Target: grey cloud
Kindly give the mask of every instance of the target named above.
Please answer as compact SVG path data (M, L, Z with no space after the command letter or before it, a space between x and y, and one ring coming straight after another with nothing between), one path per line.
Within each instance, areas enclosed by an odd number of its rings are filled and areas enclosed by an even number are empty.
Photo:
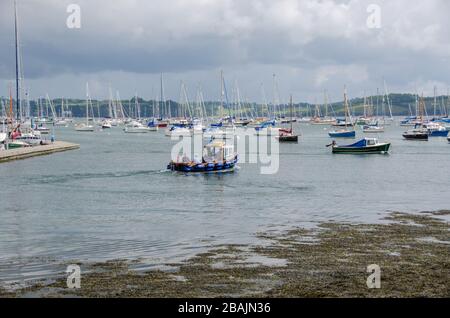
M382 9L382 29L370 31L365 24L367 16L366 7L373 1L291 0L269 1L265 0L231 1L173 1L67 0L19 0L21 35L25 76L40 94L49 91L56 95L82 92L83 82L89 80L120 83L120 89L132 95L137 88L150 96L149 87L157 85L160 72L168 73L168 92L176 99L180 79L191 81L193 86L202 81L205 90L212 90L211 97L217 88L217 72L224 68L229 79L238 78L243 92L256 101L261 98L260 83L264 78L270 96L270 80L273 73L278 73L282 95L293 91L301 98L311 98L326 86L335 96L340 96L344 81L353 86L353 92L379 87L383 76L395 90L411 89L411 83L439 82L444 84L449 82L450 28L445 9L450 9L449 3L444 0L435 0L414 4L405 0L379 2ZM12 0L2 0L0 4L0 76L4 88L14 75ZM82 10L82 29L70 30L65 27L66 5L73 2L80 3ZM64 85L80 85L80 89L69 91ZM128 80L120 81L116 76L122 76ZM116 78L107 79L108 75Z

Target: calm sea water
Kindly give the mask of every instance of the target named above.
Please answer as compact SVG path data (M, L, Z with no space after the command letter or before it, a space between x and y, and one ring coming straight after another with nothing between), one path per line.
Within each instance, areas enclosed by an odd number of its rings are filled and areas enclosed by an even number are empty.
M64 270L66 264L74 260L91 262L122 258L140 261L143 267L161 264L186 258L209 246L224 243L255 243L255 233L271 229L282 229L297 225L310 226L322 221L377 222L390 210L409 212L449 208L450 178L450 144L443 138L432 139L428 142L404 141L400 134L406 129L393 123L379 138L393 143L390 155L332 155L325 145L330 142L325 126L297 124L296 129L303 134L298 144L280 144L280 169L275 175L262 175L258 164L239 164L240 169L233 174L187 176L164 171L169 160L172 141L161 132L140 135L123 133L120 128L94 133L77 133L71 128L56 128L57 139L79 143L82 149L47 156L0 164L1 191L0 240L0 281L4 284L49 276Z

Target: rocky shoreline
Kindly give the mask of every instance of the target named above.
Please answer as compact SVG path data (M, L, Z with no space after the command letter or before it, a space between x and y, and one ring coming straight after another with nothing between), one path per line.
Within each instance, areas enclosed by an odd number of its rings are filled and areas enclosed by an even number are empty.
M388 222L377 224L323 223L314 229L296 228L283 233L260 232L257 236L271 243L263 246L231 245L216 246L183 262L166 265L174 269L170 271L157 270L142 272L131 271L131 262L119 260L93 264L82 264L83 268L88 267L89 271L81 276L81 289L68 289L65 278L60 278L52 283L38 283L32 286L14 291L9 291L0 288L0 297L450 297L450 228L448 222L442 218L450 216L450 210L415 214L391 213L385 218ZM381 288L368 288L367 279L370 274L366 267L372 264L379 265L381 272Z

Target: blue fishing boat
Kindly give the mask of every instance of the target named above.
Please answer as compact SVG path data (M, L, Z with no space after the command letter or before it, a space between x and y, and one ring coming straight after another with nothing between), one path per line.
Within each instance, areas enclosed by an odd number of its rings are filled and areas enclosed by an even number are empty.
M364 138L353 144L349 145L337 145L335 141L331 144L326 147L332 146L332 153L339 154L379 154L383 154L388 152L391 144L389 143L382 143L378 142L378 139L374 138Z
M167 169L173 171L188 173L211 173L222 172L222 173L234 171L236 165L238 161L238 155L234 151L234 144L227 144L222 141L214 141L204 146L202 160L191 160L185 156L180 160L173 160L168 164Z

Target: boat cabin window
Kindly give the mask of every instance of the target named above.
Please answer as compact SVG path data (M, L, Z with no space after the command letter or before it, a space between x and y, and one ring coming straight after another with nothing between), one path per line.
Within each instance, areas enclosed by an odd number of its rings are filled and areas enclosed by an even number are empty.
M223 160L221 148L215 147L205 147L204 154L204 160L208 162L216 160L217 161L221 161Z
M367 142L368 145L375 145L376 143L374 139L368 139Z

